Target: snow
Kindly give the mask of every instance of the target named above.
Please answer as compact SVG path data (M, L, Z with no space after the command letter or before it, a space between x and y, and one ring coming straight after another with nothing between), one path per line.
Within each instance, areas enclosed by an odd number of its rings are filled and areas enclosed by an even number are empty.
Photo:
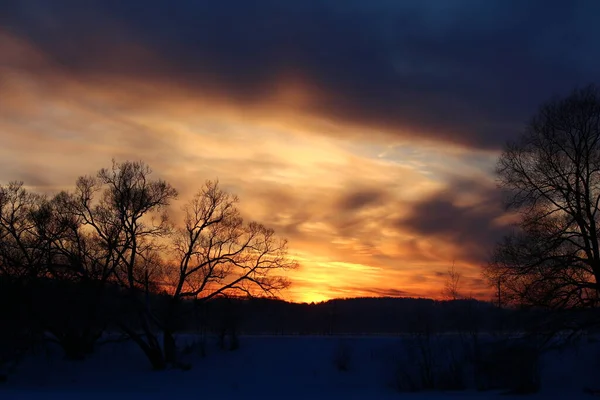
M9 381L0 385L0 399L161 399L183 395L189 398L231 399L240 398L283 399L455 399L512 398L497 392L480 392L474 391L401 393L393 387L394 362L400 354L407 354L400 337L241 336L239 350L231 351L218 349L214 340L210 340L206 346L206 356L202 357L197 348L183 358L194 366L188 371L174 369L158 372L151 371L141 351L131 342L102 345L95 354L85 361L63 361L58 349L41 350L22 362L15 374L10 375ZM541 372L542 380L540 392L526 397L532 399L594 398L582 392L584 386L594 386L599 366L600 347L598 343L585 341L562 350L554 350L543 355ZM341 345L350 353L347 371L340 371L335 361ZM186 335L180 338L180 344L191 343L199 339L193 335Z

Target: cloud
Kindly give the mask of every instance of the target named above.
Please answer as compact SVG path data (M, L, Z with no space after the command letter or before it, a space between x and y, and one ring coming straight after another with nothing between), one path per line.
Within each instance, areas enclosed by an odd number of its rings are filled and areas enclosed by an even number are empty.
M414 205L408 217L400 219L396 222L399 226L417 234L431 238L438 241L445 241L455 246L460 252L461 259L470 261L472 263L482 265L488 261L489 252L502 236L508 233L510 227L507 221L503 223L502 218L505 214L502 205L502 193L489 182L461 178L450 182L447 188L423 199Z
M332 2L293 0L287 2L230 0L215 2L181 1L174 4L164 1L128 1L23 0L3 2L0 21L2 28L34 47L64 73L82 81L94 80L115 89L124 83L138 82L170 92L194 93L243 110L300 119L317 116L321 124L310 125L334 135L394 138L409 137L448 142L475 148L495 149L517 132L539 103L549 96L594 79L600 63L594 38L600 33L596 23L584 23L597 14L599 5L593 2L493 1L453 0L429 3L417 1ZM38 74L51 73L30 60L25 65ZM340 129L340 123L363 128L354 130Z
M268 225L290 240L290 252L302 260L303 268L293 274L292 299L317 299L354 294L439 296L445 272L454 259L463 276L466 291L486 293L478 271L494 242L507 230L499 195L490 179L500 144L518 131L540 102L593 78L600 64L594 42L599 25L590 22L597 4L590 2L448 0L441 2L402 1L241 1L205 2L182 0L173 5L155 0L144 2L19 0L0 3L0 133L0 182L19 178L39 190L48 192L71 187L78 175L92 173L112 159L142 159L178 188L183 202L208 179L219 179L222 186L240 196L243 215Z
M240 195L240 207L244 215L274 228L279 235L289 238L291 255L303 254L303 268L293 275L294 287L287 295L294 299L323 299L337 296L366 295L362 287L373 287L379 290L421 290L428 285L422 282L416 286L407 280L415 270L408 268L398 274L386 270L400 263L403 249L396 248L397 232L383 229L386 217L402 215L402 204L409 199L420 198L440 186L420 170L402 162L375 157L381 150L367 143L353 142L354 146L348 146L347 141L326 135L312 135L293 125L279 126L253 118L245 119L218 108L198 112L185 101L174 106L166 105L159 107L142 102L123 105L119 96L105 88L73 81L61 74L54 75L53 82L33 80L30 74L19 74L4 87L13 100L0 98L0 128L3 133L3 146L0 150L0 181L22 179L37 190L48 192L72 188L77 176L94 172L110 163L110 159L141 159L149 163L157 175L170 181L180 191L181 201L173 205L174 211L196 191L206 179L219 179L223 188ZM48 84L61 90L47 90Z
M445 268L450 259L448 251L459 252L459 248L432 234L416 232L396 222L408 216L413 207L446 187L448 164L456 175L472 175L477 158L475 153L447 152L445 147L410 145L400 142L383 157L378 157L385 146L357 140L351 142L335 136L310 134L295 125L275 125L256 118L246 119L219 108L198 111L186 101L158 106L143 102L121 103L118 95L102 87L74 82L63 75L55 75L59 91L46 90L46 81L36 82L27 73L4 87L20 101L0 100L0 128L3 132L4 145L0 151L0 180L20 179L44 192L71 188L77 175L93 173L110 162L111 156L120 159L144 159L160 175L179 188L182 201L189 199L205 180L218 178L224 188L240 195L243 215L274 228L279 235L289 238L291 255L302 255L303 268L293 275L294 286L288 294L289 298L314 300L340 296L404 293L438 296L442 280L427 271Z
M365 297L419 297L413 293L408 292L403 290L395 289L391 288L391 289L367 288L362 288L359 294ZM351 291L347 289L343 290L341 291L343 292ZM351 296L354 297L360 297L358 296ZM354 288L351 290L355 290Z
M343 194L338 204L338 208L343 211L353 212L371 206L383 203L388 195L385 189L377 188L366 188L362 189L355 189Z

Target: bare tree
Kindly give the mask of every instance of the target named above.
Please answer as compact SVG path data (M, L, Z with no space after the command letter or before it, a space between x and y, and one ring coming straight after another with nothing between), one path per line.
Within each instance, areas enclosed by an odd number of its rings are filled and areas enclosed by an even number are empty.
M142 349L155 369L163 369L170 365L178 365L174 335L178 328L183 300L188 299L201 303L222 295L233 294L274 296L290 284L285 277L277 275L278 271L297 266L287 258L287 241L276 238L273 231L258 223L244 221L236 207L237 197L221 190L216 182L208 182L183 209L184 217L183 225L175 228L169 221L167 207L178 194L166 181L152 179L150 167L141 162L113 163L112 169L101 169L95 177L80 177L71 200L73 211L102 250L96 262L102 279L116 282L127 290L130 308L138 317L135 325L122 320L120 326ZM152 310L150 298L158 292L160 287L168 297L166 309ZM163 332L163 346L159 344L158 332Z
M453 262L451 267L447 270L446 280L442 291L442 295L447 299L452 300L456 300L461 298L459 291L460 285L461 273L455 269L455 263Z
M75 192L72 196L72 205L75 215L82 220L84 225L102 249L98 263L101 279L115 281L127 290L129 303L139 320L143 334L138 333L129 321L121 321L120 326L141 348L155 369L164 369L166 365L156 333L156 329L162 329L157 319L148 309L144 294L148 292L149 267L156 258L156 254L160 246L160 239L167 236L171 229L165 209L178 193L165 180L151 179L152 170L144 162L129 162L118 163L114 161L110 169L101 169L95 177L83 176L78 179Z
M600 202L600 90L591 84L586 88L573 91L567 98L553 100L543 105L520 138L506 146L498 161L497 170L500 186L507 192L507 209L520 214L521 218L513 233L498 245L485 272L492 283L498 286L504 302L508 301L560 308L587 307L598 305L600 290L600 272L599 219L598 206Z
M166 356L169 362L175 362L175 352L171 320L176 313L176 308L181 299L194 299L205 302L217 296L231 294L276 296L281 290L289 286L289 280L277 273L284 270L294 268L298 265L287 257L287 242L276 237L274 231L256 222L245 222L236 206L238 198L220 189L217 181L207 181L203 187L184 208L184 225L173 235L173 267L169 271L173 292L164 336Z
M274 231L256 222L245 221L236 206L239 198L220 189L217 182L208 181L183 209L183 224L175 228L168 219L168 206L177 196L176 190L163 180L153 178L151 169L143 162L116 162L109 168L102 169L94 176L80 176L72 193L62 192L50 199L28 192L20 182L0 187L0 278L8 277L0 286L20 289L14 282L35 282L37 286L28 293L37 293L28 310L59 343L69 358L82 358L105 328L104 310L116 302L124 318L112 315L118 325L142 350L155 369L163 369L170 365L177 365L175 334L188 307L180 307L185 299L201 305L218 296L240 295L249 296L275 296L291 282L278 272L297 267L287 256L287 242L276 237ZM121 289L110 293L110 301L103 303L107 289L116 286ZM159 332L164 334L162 346L159 340ZM0 310L10 303L2 302Z
M102 253L102 248L84 229L82 219L73 213L70 196L64 191L48 200L44 200L39 208L31 213L31 219L45 255L44 276L36 290L39 294L35 308L44 329L53 335L55 340L63 349L67 359L81 359L92 352L95 343L106 328L109 312L106 304L103 300L106 286L98 267L98 259Z
M44 251L31 217L33 213L39 208L42 198L26 190L22 182L12 182L6 185L0 185L0 327L0 382L7 378L4 369L10 364L14 365L41 335L38 325L31 317L31 305L32 286L43 273Z
M12 182L7 185L0 187L0 273L22 279L31 279L44 274L43 268L47 260L46 245L42 243L43 239L38 233L36 224L32 217L35 213L39 214L44 202L42 197L26 190L22 182Z
M105 246L94 237L93 232L86 231L83 218L78 213L74 196L62 192L51 198L28 192L21 181L0 187L0 275L22 291L27 292L26 310L21 306L24 313L37 327L51 334L51 338L61 346L67 359L80 359L93 350L94 344L104 331L110 312L103 300L109 275L102 268L106 253Z

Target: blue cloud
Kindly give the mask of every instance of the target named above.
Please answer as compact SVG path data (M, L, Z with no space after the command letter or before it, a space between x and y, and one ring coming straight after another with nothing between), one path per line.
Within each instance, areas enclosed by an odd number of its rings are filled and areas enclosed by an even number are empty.
M516 133L540 103L555 94L560 94L598 79L600 53L596 51L600 29L593 19L600 11L600 3L595 1L439 0L435 1L277 0L166 1L66 0L9 0L0 5L0 27L32 42L73 74L104 72L124 77L133 76L159 81L168 80L195 90L213 90L242 102L251 102L262 98L280 74L288 70L300 71L309 81L327 94L311 111L332 119L361 124L399 134L410 130L433 139L459 143L478 148L497 148ZM155 54L162 62L151 64L127 60L127 55L110 53L120 41L137 43Z

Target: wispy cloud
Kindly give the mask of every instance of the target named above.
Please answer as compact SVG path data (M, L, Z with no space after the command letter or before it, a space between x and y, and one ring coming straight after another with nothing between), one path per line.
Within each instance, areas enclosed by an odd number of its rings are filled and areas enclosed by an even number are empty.
M165 19L167 1L130 2L21 0L0 4L0 181L20 179L42 192L71 187L78 175L92 173L112 159L144 159L161 176L175 184L185 201L207 179L218 178L224 187L240 195L243 214L270 226L289 239L291 252L303 265L292 277L295 284L287 297L309 301L339 296L392 295L437 296L453 259L464 275L464 291L482 296L487 291L478 271L494 241L504 233L510 218L504 215L491 173L501 144L516 133L541 100L593 77L600 64L593 39L599 25L576 22L593 16L597 5L587 2L491 2L450 1L442 3L406 2L273 2L230 0L219 2L179 2Z

